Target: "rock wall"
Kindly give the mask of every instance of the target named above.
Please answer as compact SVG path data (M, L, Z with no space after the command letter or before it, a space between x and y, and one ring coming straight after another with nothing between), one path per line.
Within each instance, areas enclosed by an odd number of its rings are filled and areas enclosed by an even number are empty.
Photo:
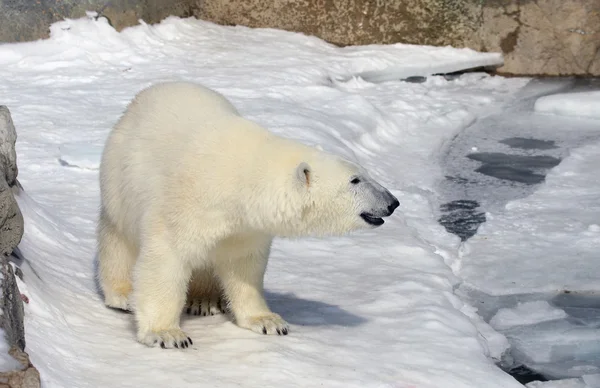
M431 45L451 45L455 47L467 47L480 51L502 52L505 56L505 65L498 69L498 73L520 75L589 75L600 76L600 0L351 0L195 0L194 13L196 17L228 25L239 24L254 27L272 27L314 35L339 45L400 42L405 43Z
M577 75L600 76L600 0L523 0L519 1L509 0L485 1L482 10L482 23L480 29L482 51L503 51L505 58L505 65L499 70L507 73L549 75Z
M17 184L16 180L18 172L15 147L16 139L16 133L9 110L6 106L0 106L0 257L4 257L10 254L20 241L23 233L23 218L12 192L11 188Z
M194 1L188 0L46 0L42 1L36 0L0 0L0 42L11 42L30 41L49 37L49 26L54 22L68 18L79 18L85 16L86 11L95 11L107 17L112 25L118 30L137 24L140 18L148 23L156 23L170 15L185 17L191 16L191 7Z
M0 351L0 388L40 388L40 377L38 371L33 367L25 350L24 319L24 308L17 282L9 257L20 242L24 229L23 217L13 194L13 190L20 190L17 178L18 171L15 148L16 132L7 106L0 106L0 311L0 325L4 335L0 340L4 348L8 349L7 353ZM13 359L17 362L5 361Z

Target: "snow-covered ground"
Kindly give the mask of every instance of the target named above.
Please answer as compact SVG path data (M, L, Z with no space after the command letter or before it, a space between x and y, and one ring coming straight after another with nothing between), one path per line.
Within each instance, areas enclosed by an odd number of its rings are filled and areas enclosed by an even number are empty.
M471 267L475 278L490 279L489 286L497 285L503 258L511 255L501 243L512 236L503 236L489 248L474 240L463 252L458 238L447 233L437 220L440 199L436 189L443 176L439 155L458 133L478 118L501 110L526 84L528 79L493 77L475 72L450 81L436 75L419 84L390 79L390 75L421 75L497 63L500 56L461 49L398 45L337 48L312 37L280 31L218 26L193 19L170 18L155 26L141 25L117 33L102 19L69 20L52 25L52 38L38 42L0 45L0 103L9 106L16 127L19 179L24 188L17 198L25 218L25 234L20 245L24 281L18 284L31 301L26 306L26 348L42 377L44 387L274 386L472 388L519 387L519 383L494 365L509 343L478 316L475 309L453 293ZM377 230L331 239L276 240L266 277L267 300L292 326L287 337L260 336L237 327L224 317L183 317L183 329L194 335L194 345L186 350L151 349L135 342L133 316L105 308L94 281L95 230L98 208L97 166L106 135L134 94L154 82L178 79L202 82L226 95L243 114L277 133L325 148L361 163L400 199L398 213ZM509 205L504 216L490 219L487 233L517 233L519 227L531 234L537 226L534 212L519 219L515 208L547 204L547 220L557 227L537 248L538 257L554 242L589 256L598 245L596 223L575 203L565 211L562 225L551 207L573 194L597 211L592 195L597 181L585 169L597 161L597 143L576 151L552 172L538 195ZM520 321L505 310L497 319L509 325ZM350 75L364 73L384 82L374 83ZM564 275L592 284L592 267L589 276ZM544 322L534 314L520 322ZM552 273L546 265L539 277ZM577 238L567 241L568 232Z

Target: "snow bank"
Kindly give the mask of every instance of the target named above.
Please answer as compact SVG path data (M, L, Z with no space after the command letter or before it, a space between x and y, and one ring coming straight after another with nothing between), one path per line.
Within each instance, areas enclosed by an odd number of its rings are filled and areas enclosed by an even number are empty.
M429 66L431 62L451 64L459 57L470 58L470 65L488 56L470 51L402 45L338 48L311 37L279 31L220 26L193 19L170 18L155 26L141 25L117 33L103 20L69 20L53 24L50 40L0 46L0 96L10 106L19 135L17 146L21 182L26 190L17 197L27 225L20 248L25 260L23 270L28 296L26 327L28 350L47 388L62 387L221 386L436 387L510 388L522 386L492 364L508 344L452 292L458 280L446 263L457 243L435 220L433 186L440 173L435 156L444 144L489 104L498 104L518 90L526 81L470 74L450 83L436 76L419 85L396 82L372 84L356 78L331 82L339 75L384 69L392 65ZM133 317L104 307L94 280L95 237L94 231L98 210L97 162L106 135L133 95L152 83L174 79L199 81L225 94L243 114L277 133L334 151L362 163L402 201L398 215L380 229L337 239L276 240L265 281L269 305L291 323L291 334L286 337L264 337L239 328L223 317L183 317L182 326L194 337L194 346L186 351L153 350L135 342ZM445 243L434 248L432 240Z
M565 93L555 94L541 97L536 100L534 107L535 111L543 113L548 113L560 115L576 116L600 119L600 91L585 91L587 92Z

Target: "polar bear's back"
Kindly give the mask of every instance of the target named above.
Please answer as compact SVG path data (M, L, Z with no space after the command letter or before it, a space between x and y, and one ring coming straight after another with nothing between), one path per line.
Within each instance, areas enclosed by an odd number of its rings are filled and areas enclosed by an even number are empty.
M154 85L138 93L128 107L109 135L104 150L100 167L100 180L101 188L104 192L102 206L105 213L119 228L134 235L139 234L136 227L140 222L141 210L161 201L165 190L171 183L167 180L177 179L190 154L197 152L208 152L219 147L217 143L230 136L226 122L242 119L233 105L222 95L200 85L181 82L171 82Z
M179 197L195 198L196 202L189 206L180 204L179 208L199 208L204 204L198 198L216 198L227 203L227 195L234 195L239 189L236 184L238 177L243 177L245 169L253 169L258 151L266 143L271 144L272 153L277 152L276 140L266 129L240 116L234 106L222 95L200 85L184 83L165 83L155 85L138 93L109 135L103 153L100 168L100 182L102 193L102 210L115 226L135 240L139 234L139 226L150 210L176 208L175 204L185 200Z
M183 82L166 82L153 85L143 90L137 94L130 107L129 110L135 110L138 106L146 114L162 105L163 111L166 109L179 113L185 113L192 116L196 119L203 117L210 117L232 115L238 115L236 108L222 95L208 88L198 84Z

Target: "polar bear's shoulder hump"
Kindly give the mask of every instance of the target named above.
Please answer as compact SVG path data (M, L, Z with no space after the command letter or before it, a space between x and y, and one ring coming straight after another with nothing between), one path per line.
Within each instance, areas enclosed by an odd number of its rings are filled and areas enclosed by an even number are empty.
M172 105L180 109L188 109L199 108L205 111L210 111L214 113L225 112L238 115L237 110L230 101L221 94L214 90L199 84L189 82L177 81L165 82L155 84L139 92L134 99L137 104L148 106L156 104L166 105Z

